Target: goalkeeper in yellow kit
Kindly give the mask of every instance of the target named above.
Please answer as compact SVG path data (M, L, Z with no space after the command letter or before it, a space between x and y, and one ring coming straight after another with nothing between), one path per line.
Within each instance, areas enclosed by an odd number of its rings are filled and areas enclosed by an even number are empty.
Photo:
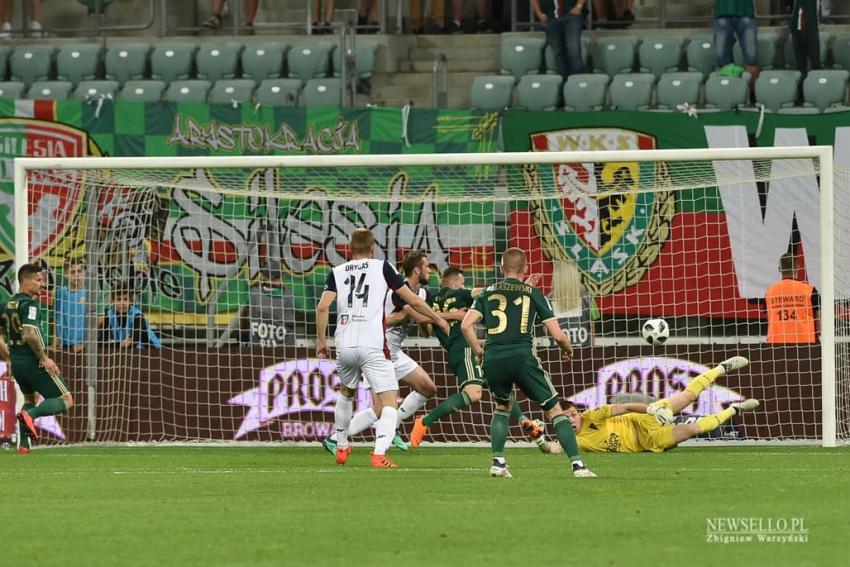
M631 453L640 452L662 452L685 440L714 430L740 412L753 410L759 406L758 400L750 399L732 404L723 411L697 419L695 423L672 425L673 416L694 402L702 391L713 383L717 378L747 365L749 361L740 355L729 359L712 369L694 378L685 390L651 404L637 403L611 404L580 413L573 403L565 402L565 414L576 432L579 446L582 451ZM553 453L561 452L556 444L552 443L546 448Z

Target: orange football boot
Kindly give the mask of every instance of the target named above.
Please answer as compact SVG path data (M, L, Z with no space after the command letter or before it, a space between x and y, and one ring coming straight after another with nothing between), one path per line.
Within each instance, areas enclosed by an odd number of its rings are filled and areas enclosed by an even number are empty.
M345 448L337 448L336 455L336 463L341 465L345 465L351 452L351 447L349 446Z
M371 463L372 468L396 468L399 466L384 455L380 455L372 454Z
M419 416L415 421L410 437L410 443L413 448L418 448L428 431L428 427L423 422L424 416Z

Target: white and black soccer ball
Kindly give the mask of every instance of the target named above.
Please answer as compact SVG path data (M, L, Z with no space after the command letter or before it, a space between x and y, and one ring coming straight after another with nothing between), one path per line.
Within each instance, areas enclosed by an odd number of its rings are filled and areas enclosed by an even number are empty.
M650 319L644 322L641 328L641 332L644 339L651 345L662 345L668 340L670 333L669 325L667 323L664 319L656 318L654 319Z

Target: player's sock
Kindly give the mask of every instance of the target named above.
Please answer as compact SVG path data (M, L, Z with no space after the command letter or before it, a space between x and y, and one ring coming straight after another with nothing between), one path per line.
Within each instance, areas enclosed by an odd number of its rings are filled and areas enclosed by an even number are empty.
M702 391L709 387L713 382L725 372L722 366L718 366L692 379L690 383L685 390L691 392L698 397Z
M556 435L561 445L571 461L580 461L581 457L575 433L569 421L566 416L562 414L554 418L552 422L555 430Z
M415 391L413 391L405 397L400 406L397 413L398 414L396 427L400 426L401 422L406 419L413 416L417 411L427 403L427 398L421 394Z
M512 397L512 405L510 413L510 416L515 423L522 423L522 420L526 418L523 414L515 397Z
M36 419L44 416L60 414L66 411L67 407L64 400L60 398L49 398L44 400L37 406L26 411L34 419Z
M356 414L351 420L349 427L349 437L360 433L365 430L377 421L378 417L373 408L369 408Z
M353 397L349 398L341 394L337 398L334 413L336 439L338 447L344 447L348 446L348 429L350 425L353 408Z
M495 410L492 417L490 431L492 453L494 457L500 457L504 455L504 450L508 435L509 429L509 421L510 413L499 410Z
M465 392L461 391L449 397L441 403L423 418L423 424L430 427L438 419L465 407L469 405L470 401L468 396Z
M376 424L376 438L374 455L384 455L389 447L395 434L397 414L398 412L396 408L388 407L383 407L381 411L381 415Z
M700 429L701 433L706 433L714 430L727 421L736 414L736 410L732 406L720 412L699 418L696 422Z

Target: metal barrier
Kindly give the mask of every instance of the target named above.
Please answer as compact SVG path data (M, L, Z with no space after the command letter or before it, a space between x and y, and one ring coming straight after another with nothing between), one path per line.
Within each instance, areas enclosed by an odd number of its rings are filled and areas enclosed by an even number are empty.
M447 108L448 102L448 58L442 53L434 60L433 71L433 105L435 109Z
M93 16L95 21L93 27L79 27L67 28L42 26L41 30L33 30L30 26L29 1L25 0L20 0L22 26L18 28L13 28L8 32L32 35L37 33L50 34L87 35L100 35L107 32L143 31L154 27L156 16L156 5L155 0L148 0L148 8L145 19L139 24L108 25L103 23L104 17L102 13L103 3L99 0L93 0L95 11ZM80 9L85 7L80 3ZM120 8L116 5L113 10Z

